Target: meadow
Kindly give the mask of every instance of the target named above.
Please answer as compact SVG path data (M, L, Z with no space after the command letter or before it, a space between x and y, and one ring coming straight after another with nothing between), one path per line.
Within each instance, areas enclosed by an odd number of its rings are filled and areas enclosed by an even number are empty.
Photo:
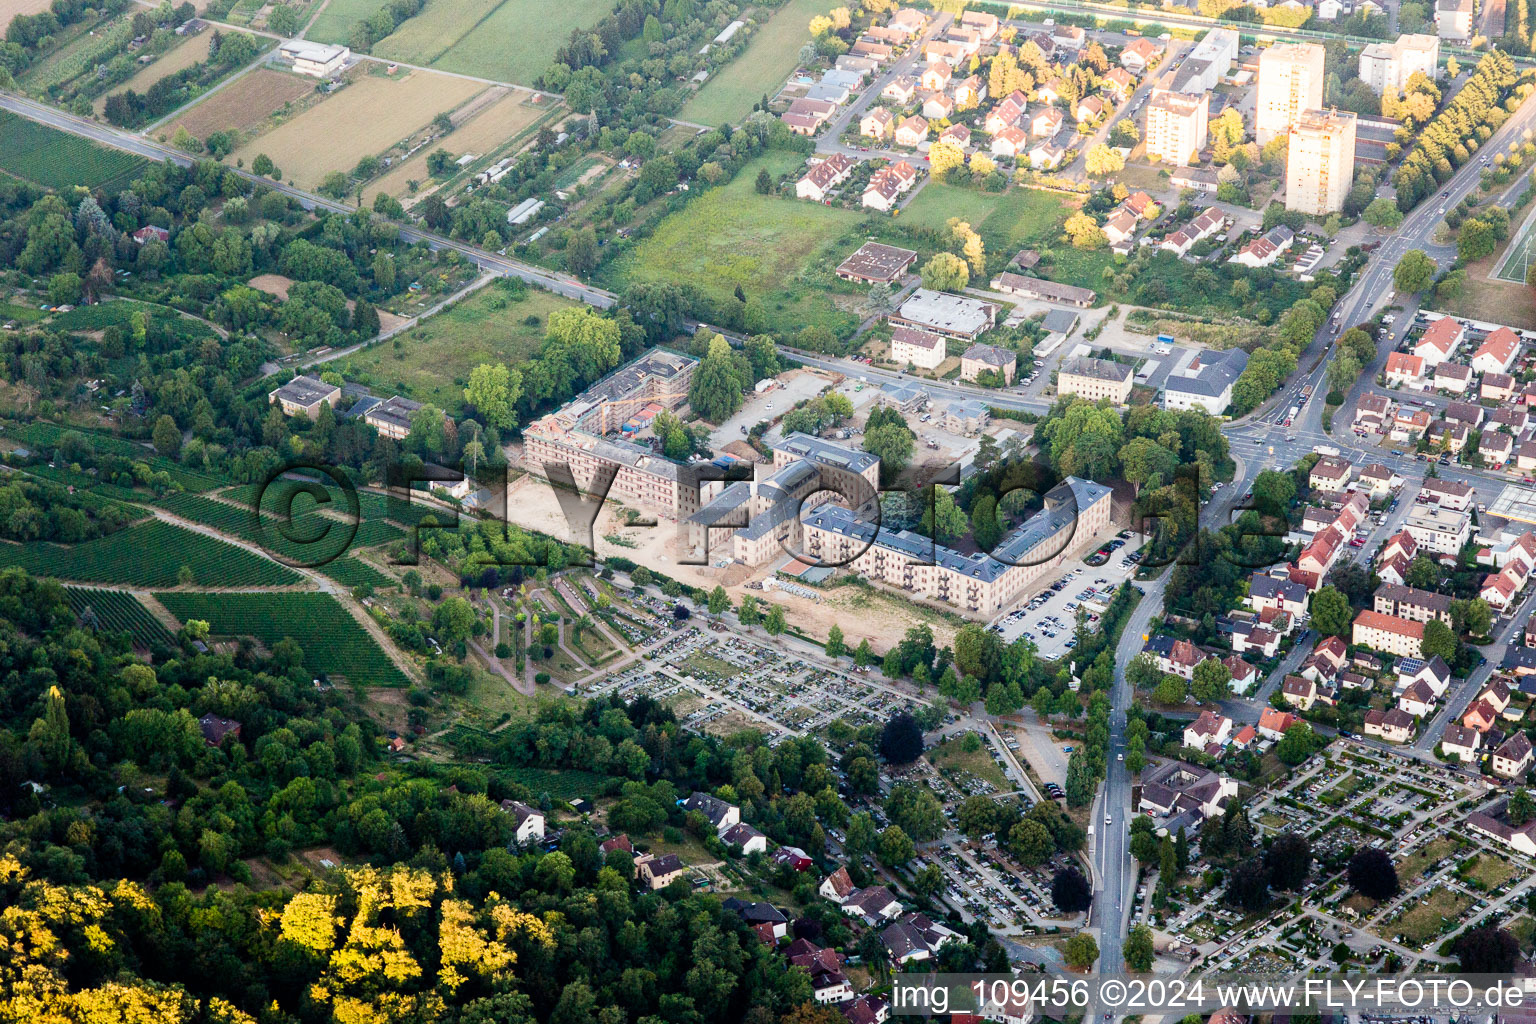
M113 192L124 188L141 173L148 161L131 154L97 145L79 137L42 125L6 111L0 111L0 138L5 142L0 148L0 170L47 188L61 189L76 185Z
M614 7L610 0L565 0L559 3L531 3L526 0L505 0L496 9L432 61L433 67L504 82L530 84L554 63L555 53L574 30L593 26Z
M810 41L808 25L812 17L826 13L837 5L833 0L790 0L758 28L745 49L726 65L717 69L677 115L683 120L712 125L740 121L765 94L771 96L777 93L790 73L797 67L800 47Z
M453 131L394 166L384 175L368 185L366 190L370 195L380 191L403 198L409 193L409 182L415 179L424 189L433 181L426 168L429 153L440 148L457 157L469 153L484 157L527 128L550 108L550 104L535 106L527 102L531 94L523 90L513 90L475 114Z
M835 307L827 290L837 283L830 271L864 241L866 217L858 212L756 193L754 183L760 167L777 176L802 164L800 156L775 152L744 166L728 184L701 194L664 219L653 234L618 256L606 270L608 283L621 289L636 282L691 283L716 301L729 301L738 285L748 297L761 303L773 330L790 331L812 324L844 334L858 323L858 315Z
M451 3L429 2L420 13L400 24L395 32L376 43L369 52L380 58L405 61L415 64L429 65L456 44L500 6L502 0L455 0Z
M92 540L72 545L57 545L43 542L0 544L0 566L18 566L35 575L83 582L114 583L143 587L170 587L178 585L178 571L184 565L192 570L194 584L202 586L284 586L302 583L302 577L286 567L223 541L155 519Z
M271 593L158 593L154 597L184 624L191 618L208 622L212 636L251 636L268 648L289 637L302 648L308 669L344 678L352 685L403 687L411 682L373 638L336 599L327 594L290 592Z
M126 631L131 633L135 642L145 646L175 644L175 635L130 593L89 588L66 587L64 592L70 606L77 616L83 616L88 609L103 630L114 632Z
M387 0L329 0L321 10L306 34L306 38L320 42L349 44L354 28L374 13L386 6Z
M464 407L463 390L473 366L491 361L515 365L528 359L542 345L549 316L557 310L571 306L572 302L538 289L527 289L521 300L492 283L408 331L405 336L364 349L340 362L335 368L348 379L407 394L418 401L429 402L451 412Z
M412 72L392 78L364 73L338 92L267 133L249 141L232 155L250 164L258 153L266 153L294 184L313 189L331 171L350 171L363 156L379 153L427 124L438 114L448 112L483 89L482 83L425 72Z

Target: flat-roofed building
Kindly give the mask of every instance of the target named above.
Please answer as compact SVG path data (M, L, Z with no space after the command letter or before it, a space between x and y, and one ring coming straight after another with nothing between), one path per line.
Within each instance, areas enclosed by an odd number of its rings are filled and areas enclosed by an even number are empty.
M1417 71L1434 80L1439 57L1440 41L1436 36L1425 34L1401 34L1393 43L1377 42L1366 45L1360 53L1358 66L1360 79L1378 95L1398 95L1403 92L1410 77Z
M1090 400L1108 399L1119 406L1127 403L1132 387L1135 372L1131 366L1110 360L1087 357L1077 357L1064 361L1059 368L1057 378L1057 390L1060 395L1074 394Z
M1325 50L1321 45L1314 43L1273 43L1261 53L1258 63L1256 114L1256 141L1261 148L1274 139L1285 136L1304 111L1323 108Z
M289 62L295 72L318 78L327 77L341 71L350 56L350 49L343 45L331 45L300 39L290 39L283 42L279 47L279 57Z
M1440 507L1416 506L1410 513L1404 525L1405 530L1418 542L1421 549L1432 553L1451 555L1458 554L1471 536L1470 517L1468 513Z
M1357 116L1351 111L1309 110L1302 113L1290 130L1286 171L1286 209L1320 217L1342 211L1345 199L1353 183Z
M1147 105L1146 124L1146 152L1148 159L1183 166L1199 162L1199 154L1207 144L1209 112L1209 92L1189 93L1174 90L1175 72L1168 72L1163 75L1153 89Z
M972 297L918 288L889 319L894 326L903 326L972 342L978 335L994 326L999 306Z
M299 375L269 393L269 404L278 404L285 416L303 415L311 419L317 418L321 405L330 405L333 411L341 394L341 388L308 375Z

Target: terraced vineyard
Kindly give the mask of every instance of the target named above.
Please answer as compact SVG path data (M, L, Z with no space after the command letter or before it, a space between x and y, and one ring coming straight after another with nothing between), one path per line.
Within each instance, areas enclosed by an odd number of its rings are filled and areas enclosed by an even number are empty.
M98 453L107 454L146 463L156 472L165 472L173 482L190 491L210 491L225 481L187 469L174 461L160 456L151 449L127 439L101 432L62 427L49 423L36 421L7 432L33 447L52 449L64 433L71 432L81 434Z
M359 490L357 494L360 515L364 526L373 523L395 522L409 526L416 525L429 516L441 523L452 519L452 513L429 505L421 501L405 502L375 491ZM284 479L274 482L267 490L263 500L264 508L277 509L285 500L287 495L302 485L297 481ZM233 487L222 493L222 497L248 506L254 503L259 486L253 484ZM342 499L337 489L326 481L319 481L334 496L339 506Z
M292 638L303 649L306 665L312 670L345 677L348 682L366 686L404 687L411 682L359 623L331 595L316 593L201 593L179 592L154 595L183 624L192 618L209 622L212 635L253 637L269 648L284 638Z
M150 588L177 586L180 566L191 568L195 584L205 586L284 586L302 583L304 578L289 568L222 541L157 520L150 520L103 537L73 545L59 545L43 542L0 544L0 566L18 566L37 576L85 582L115 583Z
M103 630L114 632L129 631L137 643L146 646L153 646L157 644L173 645L176 637L130 593L87 588L66 587L65 592L68 603L77 616L84 616L88 609Z
M378 545L404 536L401 530L381 521L363 520L347 544L351 532L344 520L321 514L311 499L301 496L293 503L291 523L276 497L264 502L259 524L251 508L194 494L172 493L156 499L157 504L178 516L251 541L291 563L309 566L349 587L365 583L377 586L391 585L393 581L346 554L347 550Z

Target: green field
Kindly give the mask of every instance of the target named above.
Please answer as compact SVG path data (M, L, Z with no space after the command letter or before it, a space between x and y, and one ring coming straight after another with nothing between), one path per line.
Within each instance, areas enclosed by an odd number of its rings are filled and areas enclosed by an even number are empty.
M424 9L373 48L373 55L414 63L431 63L433 68L518 84L529 84L554 64L554 55L574 29L591 28L613 7L609 0L567 0L563 3L529 3L525 0L471 0L465 4L449 0L432 0ZM378 9L375 2L366 8Z
M175 636L130 593L86 588L65 587L65 594L71 608L79 616L83 616L88 608L102 629L110 632L129 631L137 643L147 646L158 644L170 645L175 643Z
M179 567L186 565L192 569L195 584L203 586L281 586L302 583L302 577L286 567L225 542L154 519L119 531L105 537L69 546L41 542L0 544L0 566L20 566L35 575L87 582L116 583L145 587L176 587Z
M740 121L765 94L771 96L777 93L787 77L797 67L799 49L810 40L808 25L812 17L826 13L838 5L834 0L790 0L758 29L743 52L713 74L677 115L683 120L712 125Z
M526 786L536 798L545 791L556 800L568 800L580 797L592 798L607 777L595 773L574 769L551 770L534 767L517 766L497 770L497 774L506 781Z
M831 270L864 241L866 217L853 211L758 194L753 187L759 168L766 166L775 175L801 165L798 155L775 153L745 165L727 185L709 190L663 220L654 233L617 257L607 269L608 283L621 288L636 282L667 282L693 285L717 301L729 300L738 286L764 307L771 329L786 332L810 325L822 325L841 335L857 325L858 315L836 308L827 291L837 282Z
M334 368L349 380L392 391L453 411L464 407L463 393L470 371L479 363L500 362L515 365L528 359L543 341L549 315L574 303L538 289L528 289L521 301L495 285L490 285L425 321L392 342L378 344L345 359ZM527 323L529 317L537 318L537 323Z
M329 0L306 34L307 39L330 43L349 43L353 30L375 12L385 7L388 0Z
M450 3L434 0L426 5L420 13L401 24L396 31L373 46L371 53L381 58L405 61L416 64L430 64L459 42L472 30L500 6L502 0L454 0Z
M100 146L70 134L42 125L6 111L0 111L0 170L47 188L65 188L76 185L112 192L122 189L140 174L148 162L137 156Z
M930 180L901 213L900 222L909 227L944 230L949 217L967 221L984 238L989 255L1005 252L1010 256L1019 248L1043 246L1054 242L1061 236L1061 226L1072 210L1063 198L1053 193L1016 187L998 195Z
M190 618L207 621L214 636L251 636L269 648L286 637L293 639L304 650L306 665L313 671L345 677L349 683L365 686L407 686L410 681L360 624L331 595L316 593L193 593L179 592L154 595L184 625Z

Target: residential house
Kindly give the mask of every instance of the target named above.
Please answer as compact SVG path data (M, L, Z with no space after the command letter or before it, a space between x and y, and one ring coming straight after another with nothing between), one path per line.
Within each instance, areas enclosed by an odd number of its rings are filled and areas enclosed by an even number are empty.
M1237 783L1229 777L1199 766L1171 760L1149 770L1143 777L1141 808L1145 811L1164 817L1188 814L1194 823L1220 814L1238 791Z
M910 148L914 148L927 139L928 132L928 123L923 116L914 114L904 119L897 128L895 134L895 144Z
M1515 380L1510 374L1499 372L1490 372L1484 374L1480 382L1480 389L1479 393L1482 400L1497 403L1504 403L1509 401L1514 397L1515 389Z
M1405 528L1426 552L1436 554L1457 555L1471 536L1470 516L1466 512L1427 505L1417 505L1410 513L1405 523Z
M1363 488L1372 501L1383 499L1396 492L1404 483L1403 479L1387 466L1377 463L1371 463L1362 468L1356 482Z
M645 853L634 862L638 877L647 888L653 891L664 889L673 882L683 877L688 868L676 854L666 854L659 857Z
M1501 468L1510 460L1513 449L1513 439L1510 435L1493 431L1484 431L1480 436L1477 452L1485 466L1491 468Z
M852 882L848 872L846 866L841 866L823 880L818 890L821 896L835 903L842 904L856 889Z
M1435 367L1450 358L1465 336L1465 327L1458 321L1450 317L1443 317L1429 326L1413 347L1413 352L1423 358L1427 367Z
M1061 131L1065 120L1063 112L1058 108L1053 106L1040 111L1030 120L1030 134L1036 138L1052 138Z
M1372 610L1362 610L1356 617L1352 625L1352 642L1382 652L1404 656L1418 657L1421 653L1421 644L1424 627L1422 623L1376 612Z
M1136 79L1124 68L1117 67L1112 69L1101 78L1101 88L1112 94L1118 103L1123 103L1128 100L1136 85Z
M798 198L820 202L824 200L830 192L845 181L851 173L855 163L840 152L827 157L809 169L807 173L797 182L796 193Z
M722 832L727 828L740 822L740 809L712 795L699 791L695 791L685 800L678 802L685 813L699 812L704 816L717 833Z
M1440 741L1440 750L1445 756L1456 758L1465 763L1471 763L1477 760L1479 750L1481 746L1482 734L1474 730L1454 722L1447 725Z
M1052 170L1059 166L1065 158L1066 152L1063 148L1048 141L1038 144L1029 150L1028 157L1032 168L1038 170Z
M1430 715L1434 709L1436 702L1434 695L1425 683L1421 681L1412 684L1399 696L1397 706L1403 712L1416 718L1424 718Z
M1424 370L1424 360L1418 355L1393 351L1388 357L1384 371L1387 386L1399 387L1414 384L1422 379Z
M951 143L964 149L969 146L971 138L971 131L964 123L955 123L943 130L938 137L939 141Z
M1281 693L1287 704L1303 712L1309 710L1317 700L1318 692L1317 684L1311 679L1296 675L1288 675L1283 680Z
M1467 728L1486 734L1497 724L1499 717L1498 711L1490 704L1483 700L1473 700L1463 714L1460 722Z
M1122 49L1119 58L1120 65L1138 78L1143 76L1149 67L1155 64L1161 49L1154 41L1145 37L1140 37Z
M882 107L875 107L866 113L860 121L860 135L883 142L893 130L894 116L889 109Z
M932 120L950 119L955 113L955 100L949 94L936 92L928 95L923 101L922 112L923 117Z
M880 94L883 99L891 100L902 106L910 104L915 97L919 82L914 76L899 76L885 85Z
M1360 399L1356 406L1353 423L1353 427L1357 430L1381 431L1387 423L1395 405L1389 397L1367 392Z
M927 65L921 74L919 80L922 89L932 92L940 92L948 88L954 71L947 63L935 62Z
M1459 401L1452 401L1447 403L1443 416L1446 420L1463 424L1474 429L1481 426L1484 416L1484 411L1482 407L1473 402ZM1446 364L1437 369L1443 369Z
M767 852L767 837L748 823L738 823L727 828L720 833L720 839L729 846L736 848L743 856Z
M1466 510L1470 502L1473 489L1471 485L1461 481L1438 478L1425 478L1421 488L1421 496L1434 503L1440 508L1458 512Z
M884 929L881 933L881 939L894 964L898 965L910 962L927 960L935 956L942 947L952 942L962 941L962 936L951 928L934 922L922 913L911 912L903 915Z
M1461 363L1447 360L1433 367L1433 386L1438 390L1451 394L1466 394L1470 387L1473 374L1471 367Z
M1256 611L1273 608L1290 613L1293 617L1298 618L1306 614L1308 607L1308 595L1305 587L1287 580L1256 572L1250 577L1248 591L1245 602Z
M1107 108L1103 100L1097 94L1081 98L1074 109L1074 115L1079 124L1090 123L1096 120L1104 114Z
M1337 456L1324 456L1315 463L1309 474L1309 485L1313 490L1329 494L1342 494L1347 488L1353 474L1353 466L1349 461Z
M1472 368L1479 373L1486 374L1490 373L1507 374L1520 351L1520 337L1508 327L1499 327L1487 335L1482 344L1476 351L1471 360Z
M1265 707L1261 712L1257 728L1260 735L1265 738L1274 741L1281 739L1289 728L1297 722L1296 716L1292 712L1281 711L1271 707Z
M1434 423L1430 426L1427 437L1432 446L1452 454L1460 453L1464 448L1470 436L1470 430L1465 424L1441 420Z
M1287 225L1280 224L1253 240L1229 260L1251 268L1256 268L1270 266L1278 260L1281 254L1290 248L1294 240L1294 233Z
M227 735L239 742L242 727L240 722L206 712L198 721L200 733L209 747L219 747Z
M953 85L952 92L958 109L968 110L977 106L986 96L987 90L980 75L973 74Z
M1011 350L995 346L978 343L970 346L963 353L961 359L961 379L972 381L977 380L983 372L995 373L1004 385L1011 382L1016 372L1017 354Z
M995 156L1017 158L1028 146L1028 136L1018 127L1009 126L1001 130L992 137L990 148L991 153Z
M1517 730L1512 732L1504 742L1494 749L1490 758L1490 768L1495 775L1508 779L1518 779L1524 777L1533 764L1533 746L1525 732Z
M935 369L946 357L946 342L943 336L931 332L902 327L893 328L890 344L890 360L900 366L910 365L923 369Z
M841 904L841 909L845 915L863 918L867 923L876 924L882 921L893 919L901 913L901 905L884 885L878 885L853 891Z
M983 127L990 134L995 135L1007 128L1016 126L1026 110L1027 98L1020 90L1015 90L998 101L985 117ZM1061 114L1057 110L1057 127L1060 128Z
M1183 735L1184 745L1204 752L1214 745L1218 748L1225 746L1233 731L1233 724L1231 719L1208 710L1202 712L1196 720L1185 728Z
M1366 712L1364 718L1364 733L1368 736L1375 736L1392 743L1405 743L1412 737L1414 728L1414 719L1399 708L1392 708L1385 711L1373 709Z
M304 416L312 420L318 417L320 408L328 404L334 412L341 395L341 388L309 375L299 375L269 393L269 404L278 404L284 416Z

